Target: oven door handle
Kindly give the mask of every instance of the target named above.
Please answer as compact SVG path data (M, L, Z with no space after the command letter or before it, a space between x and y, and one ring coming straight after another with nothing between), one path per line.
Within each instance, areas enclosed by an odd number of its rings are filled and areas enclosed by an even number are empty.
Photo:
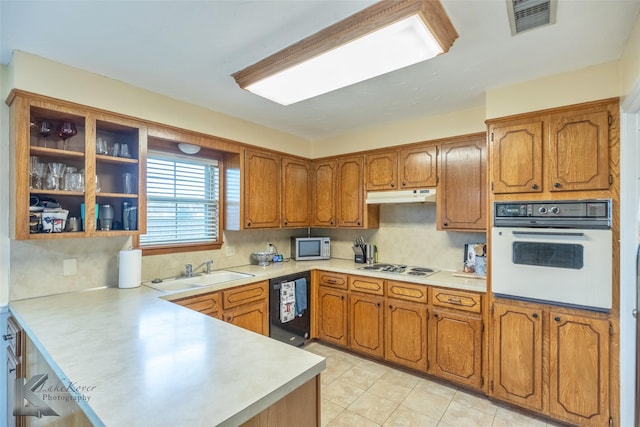
M515 236L562 236L577 237L581 237L585 235L583 232L548 232L526 231L514 231L511 233Z

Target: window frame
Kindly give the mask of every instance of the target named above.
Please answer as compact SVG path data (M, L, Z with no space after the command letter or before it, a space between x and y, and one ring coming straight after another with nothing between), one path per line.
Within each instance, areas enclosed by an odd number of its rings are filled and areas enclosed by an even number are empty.
M170 144L174 147L168 147L163 144L157 146L150 141L149 148L147 155L144 161L154 157L154 154L176 160L182 159L186 161L193 161L194 158L213 161L217 161L218 171L218 216L217 220L218 234L216 241L208 243L199 242L195 243L182 243L147 246L140 246L140 235L136 235L134 243L135 247L141 249L143 255L154 255L211 250L220 250L223 244L224 204L224 165L222 153L213 150L203 149L195 155L187 155L180 152L177 147L177 144ZM145 172L145 179L146 181L148 172Z

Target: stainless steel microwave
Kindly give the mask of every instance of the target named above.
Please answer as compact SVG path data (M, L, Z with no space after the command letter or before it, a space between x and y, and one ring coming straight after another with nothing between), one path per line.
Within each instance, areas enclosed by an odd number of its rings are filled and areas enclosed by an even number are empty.
M297 261L310 260L326 260L330 259L330 237L291 237L291 258Z

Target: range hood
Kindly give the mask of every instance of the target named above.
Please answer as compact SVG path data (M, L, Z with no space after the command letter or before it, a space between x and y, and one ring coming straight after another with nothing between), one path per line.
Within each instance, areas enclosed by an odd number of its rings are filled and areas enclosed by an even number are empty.
M367 193L366 202L368 204L419 203L428 203L426 202L435 203L436 201L436 189L430 189L403 190L387 191L381 191L369 192Z

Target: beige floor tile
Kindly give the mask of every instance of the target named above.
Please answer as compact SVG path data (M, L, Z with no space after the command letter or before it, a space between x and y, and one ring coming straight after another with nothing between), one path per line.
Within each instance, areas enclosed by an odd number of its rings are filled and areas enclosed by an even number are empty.
M342 381L338 379L322 389L322 397L331 401L343 407L347 407L358 397L364 392L364 390Z
M333 420L328 424L328 427L380 427L378 424L350 411L345 409Z
M499 427L547 427L547 422L507 408L502 407L498 407L494 422L494 426Z
M327 399L323 398L321 402L321 425L325 426L331 421L340 413L345 409L345 408Z
M361 368L358 364L339 377L341 380L348 383L360 388L367 390L380 378L382 374L376 373Z
M491 427L493 423L494 417L479 410L471 408L460 402L452 401L442 418L443 422L460 427Z
M432 418L413 410L400 406L395 410L383 425L386 427L436 427L438 424L438 420Z
M417 376L413 375L394 369L389 369L381 378L390 383L406 387L413 388L417 383L419 379Z
M451 401L445 398L423 391L414 389L409 394L405 400L401 404L401 406L417 411L432 418L440 420L447 409Z
M358 362L358 366L364 369L374 373L378 373L382 376L392 369L385 365L366 359L362 359Z
M342 358L338 357L331 356L326 359L326 369L322 372L329 377L339 377L349 370L355 366L355 364Z
M383 379L378 379L367 391L381 397L386 399L397 403L401 403L408 395L412 389L404 386L391 383Z
M454 396L453 401L463 404L464 406L478 410L494 417L498 409L498 406L486 398L485 397L461 390L458 390Z
M365 392L356 399L347 409L370 420L379 424L384 423L394 410L398 407L398 403L387 400L371 393Z
M448 399L452 399L457 391L456 387L427 379L420 379L414 388L420 390L428 392Z

